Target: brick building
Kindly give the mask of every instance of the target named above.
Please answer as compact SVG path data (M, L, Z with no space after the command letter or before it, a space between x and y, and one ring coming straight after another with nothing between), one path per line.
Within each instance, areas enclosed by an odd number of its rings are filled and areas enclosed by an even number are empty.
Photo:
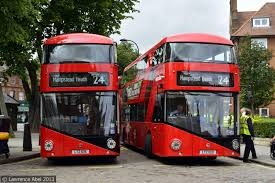
M238 12L237 7L237 0L230 0L230 30L231 40L236 44L239 42L240 38L249 35L253 41L260 43L270 50L275 50L275 3L267 3L262 6L258 11L254 11ZM259 112L270 116L275 117L275 99L267 106L259 110ZM275 68L275 52L273 52L273 56L270 61L270 65Z
M24 101L26 99L24 90L21 79L17 76L12 76L10 77L9 77L7 82L2 83L2 89L3 93L4 93L18 101Z

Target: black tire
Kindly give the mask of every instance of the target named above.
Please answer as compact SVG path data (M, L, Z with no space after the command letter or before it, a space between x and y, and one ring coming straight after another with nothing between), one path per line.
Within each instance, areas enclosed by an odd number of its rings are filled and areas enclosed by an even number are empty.
M116 163L117 161L117 156L111 156L113 157L108 157L107 160L109 163Z
M148 159L149 157L150 159L153 158L152 149L152 138L151 134L147 134L145 139L145 143L144 152Z
M216 160L217 158L217 156L210 156L206 158L209 160Z
M57 160L57 158L52 157L48 157L47 160L51 162L53 162Z

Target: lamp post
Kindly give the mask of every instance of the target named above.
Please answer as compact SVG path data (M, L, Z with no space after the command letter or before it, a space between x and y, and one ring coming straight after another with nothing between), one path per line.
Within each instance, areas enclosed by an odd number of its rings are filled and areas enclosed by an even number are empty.
M139 48L136 42L133 41L128 39L122 38L124 39L120 39L121 42L129 42L133 43L136 47L137 52L137 56L139 56Z

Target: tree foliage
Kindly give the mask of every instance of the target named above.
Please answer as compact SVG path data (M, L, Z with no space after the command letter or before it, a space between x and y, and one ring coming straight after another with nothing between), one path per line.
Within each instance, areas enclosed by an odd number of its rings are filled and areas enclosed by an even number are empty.
M14 74L19 75L22 80L25 91L30 104L30 122L38 122L38 118L39 112L37 109L39 105L39 93L38 89L39 83L39 63L42 59L42 43L44 39L50 37L64 33L81 32L89 32L109 36L110 34L119 33L121 21L127 18L131 18L130 13L137 11L134 7L135 3L140 2L137 0L124 0L120 1L116 0L18 0L10 0L8 1L0 1L0 65L6 64L9 68L7 74L11 75Z
M134 8L135 3L139 0L125 0L121 1L113 0L57 0L51 0L49 4L43 12L43 22L45 30L47 36L57 35L63 32L65 33L74 32L90 32L103 35L109 36L110 34L119 33L119 29L121 24L121 21L127 18L132 18L127 14L137 11Z
M11 43L9 42L25 45L27 39L28 40L29 40L31 31L30 33L30 25L35 25L36 19L36 17L39 17L39 12L36 8L35 6L37 5L36 0L11 0L7 1L0 1L0 18L1 22L0 27L0 43L3 45Z
M251 37L246 37L241 39L238 49L238 57L240 66L241 88L241 106L251 107L252 109L269 104L273 99L275 79L275 70L270 66L269 62L272 57L272 52L264 47L264 46L260 44L255 42L251 42Z
M137 58L137 53L132 47L132 43L124 42L123 42L117 46L117 60L119 67L119 75L122 75L124 68Z

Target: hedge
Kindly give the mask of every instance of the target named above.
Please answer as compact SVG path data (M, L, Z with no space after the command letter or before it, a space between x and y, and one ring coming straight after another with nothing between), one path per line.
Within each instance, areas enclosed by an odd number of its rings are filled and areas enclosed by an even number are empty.
M253 124L255 132L255 136L257 137L268 138L272 138L275 134L275 119L273 118L262 118L258 120L255 120L254 124Z

